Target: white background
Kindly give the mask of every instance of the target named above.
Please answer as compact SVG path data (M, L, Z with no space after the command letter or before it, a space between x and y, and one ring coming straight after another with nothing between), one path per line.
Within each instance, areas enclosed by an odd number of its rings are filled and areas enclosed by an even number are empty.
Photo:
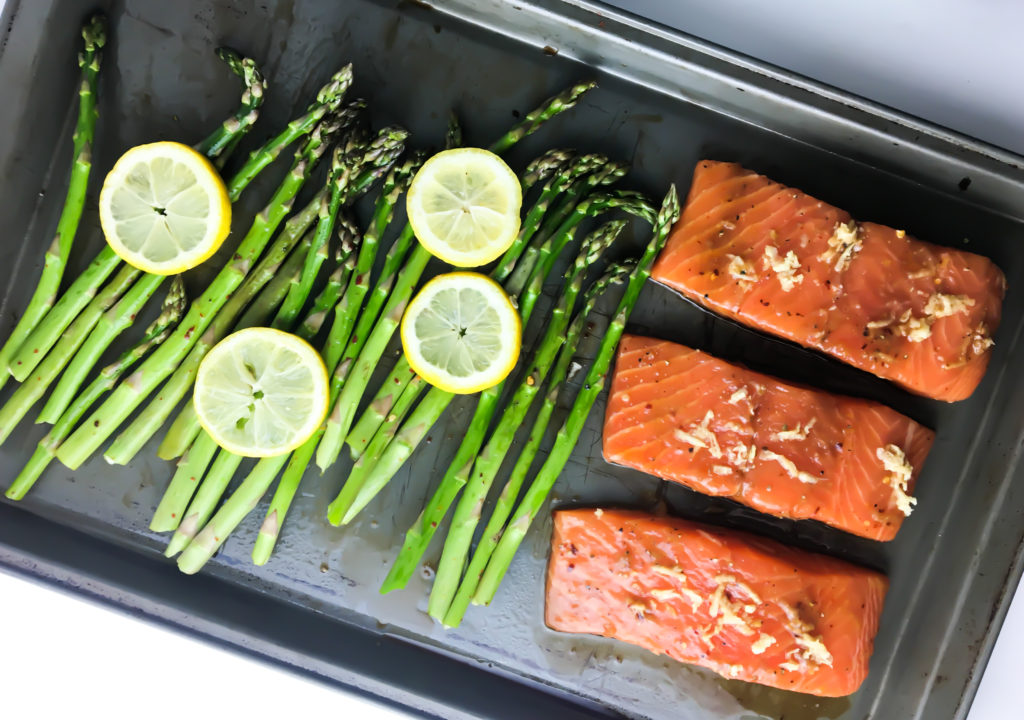
M774 0L768 3L751 0L615 0L617 4L705 38L1024 154L1024 43L1019 39L1024 20L1024 4L1016 0L816 0ZM28 720L76 715L150 719L231 716L356 718L374 720L404 717L393 710L20 579L0 573L0 606L8 619L0 633L1 716ZM1024 600L1018 597L1004 626L969 720L999 720L1020 715L1020 669L1024 664Z

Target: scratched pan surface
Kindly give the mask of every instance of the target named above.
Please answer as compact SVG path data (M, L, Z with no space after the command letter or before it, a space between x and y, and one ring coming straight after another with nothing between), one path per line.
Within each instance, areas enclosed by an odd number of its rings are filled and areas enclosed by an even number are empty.
M1005 270L1011 284L989 374L972 399L952 406L915 398L835 362L712 317L660 287L647 287L630 329L690 344L767 372L886 402L939 431L917 492L920 504L895 541L885 546L842 536L816 524L779 522L606 463L600 457L601 400L555 492L556 505L610 503L648 509L663 501L674 513L751 530L883 569L892 581L869 678L858 695L828 702L728 681L612 641L553 633L542 626L543 576L550 526L546 510L528 537L491 609L472 608L461 628L445 633L423 613L430 565L402 593L377 594L396 547L454 448L471 405L458 402L404 470L351 527L326 527L323 510L343 479L347 462L323 476L307 476L271 563L255 569L248 556L263 510L256 510L201 576L184 577L160 553L166 540L146 527L172 469L148 446L129 467L110 467L98 458L74 473L54 466L24 503L0 505L0 559L6 566L295 668L442 717L861 718L963 718L1021 570L1024 497L1017 464L1024 426L1024 393L1013 370L1021 365L1024 175L1016 158L603 8L580 2L453 0L433 4L364 0L265 0L261 2L124 0L108 6L114 36L103 74L94 184L73 260L79 268L101 243L94 207L97 182L124 147L156 138L196 142L232 107L238 89L213 56L214 47L227 43L259 59L271 83L266 109L249 147L289 117L339 63L354 62L357 93L370 99L375 121L405 124L419 147L437 146L449 107L461 109L469 142L486 144L541 98L572 81L595 76L602 87L511 153L516 168L547 147L568 145L632 160L634 170L622 185L660 194L671 180L685 193L694 162L703 157L735 160L850 210L854 216L903 227L919 237L989 255ZM6 280L0 331L7 333L31 290L64 191L75 83L71 49L91 3L72 0L8 0L3 16L0 79L7 101L1 114L0 275ZM35 426L19 430L0 450L5 486L42 432ZM238 233L283 171L279 167L244 198L236 227ZM646 239L640 227L622 245L637 247ZM145 659L160 673L159 657Z

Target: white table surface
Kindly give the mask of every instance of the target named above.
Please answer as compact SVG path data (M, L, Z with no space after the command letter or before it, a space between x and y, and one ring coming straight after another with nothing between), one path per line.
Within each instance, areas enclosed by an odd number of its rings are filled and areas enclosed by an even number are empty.
M1024 24L1024 4L1016 0L876 0L838 1L774 0L771 4L742 0L612 0L615 4L710 40L1023 154L1024 82L1024 45L1018 36ZM317 716L379 720L406 717L403 713L25 580L0 573L0 605L8 619L0 636L0 676L3 682L2 716L29 720L77 715L148 719L230 716L292 717ZM1024 594L1018 594L1001 632L969 720L998 720L1020 716L1020 669L1024 664ZM182 693L185 680L190 684L186 698Z

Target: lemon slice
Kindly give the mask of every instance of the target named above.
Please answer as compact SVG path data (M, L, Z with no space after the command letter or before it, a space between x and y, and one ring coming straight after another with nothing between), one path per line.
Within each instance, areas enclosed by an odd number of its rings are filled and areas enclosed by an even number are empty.
M231 205L226 188L217 171L204 156L187 146L174 142L158 142L134 147L123 154L104 180L99 199L100 220L107 241L113 251L130 265L149 273L164 275L177 274L198 265L215 253L229 233L231 221Z
M258 327L245 329L229 335L211 349L199 366L193 393L194 406L201 425L221 447L235 454L252 457L269 457L289 452L304 443L322 424L328 411L329 383L325 365L316 350L305 341L293 335L269 328Z
M477 267L497 259L510 247L519 231L522 196L521 184L515 174L501 158L491 152L477 148L456 148L439 153L430 158L415 175L407 195L407 211L410 223L419 241L430 253L444 261L459 267Z
M456 272L438 276L428 282L410 303L402 320L401 334L405 355L412 369L429 383L449 392L460 394L474 393L494 385L503 380L514 368L520 353L521 323L518 312L500 285L484 275L468 272Z

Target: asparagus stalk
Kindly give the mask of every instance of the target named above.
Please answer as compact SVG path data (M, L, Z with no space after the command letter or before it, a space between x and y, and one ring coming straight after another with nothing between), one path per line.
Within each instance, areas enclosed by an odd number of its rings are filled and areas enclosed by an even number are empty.
M105 244L85 272L76 279L61 298L35 327L8 363L9 372L18 380L23 382L59 338L68 326L96 294L101 286L120 264L120 258ZM317 102L309 112L289 124L285 131L251 154L250 159L227 184L230 200L234 203L259 172L274 160L283 148L310 131L323 115L336 109L351 80L351 67L347 66L337 73L319 92ZM239 138L252 126L245 126L238 129ZM213 134L221 133L220 127Z
M416 154L389 172L375 207L375 211L364 236L359 258L348 286L341 300L335 307L334 319L323 352L325 363L332 371L331 400L336 399L352 359L344 354L359 343L352 335L353 326L368 288L368 278L374 262L380 238L393 218L394 208L423 159L421 155ZM255 564L262 565L269 560L287 513L304 473L316 450L321 436L319 432L293 453L277 487L254 545L252 557ZM314 307L314 315L317 315L318 302ZM311 324L308 319L303 328ZM449 136L454 132L450 125ZM325 309L319 316L327 314Z
M432 387L427 395L410 416L405 425L383 452L361 486L346 490L329 507L328 520L335 524L347 524L390 480L412 453L432 426L436 423L455 395ZM534 255L535 264L527 289L519 299L520 313L525 326L528 322L544 279L548 275L555 260L574 235L575 229L584 218L605 211L607 207L603 200L588 198L572 208L558 229L542 243ZM499 401L504 383L499 384L482 392L468 430L442 482L442 486L448 488L477 453ZM529 253L524 253L524 260L530 261Z
M180 327L143 364L139 369L117 387L106 400L75 433L71 435L58 451L58 459L74 470L98 449L129 415L174 369L191 349L233 292L237 289L289 210L294 199L325 149L324 141L335 128L329 123L314 130L303 147L296 155L292 168L263 211L259 213L235 253L231 262L222 269L199 298L193 302Z
M235 491L223 504L182 552L178 560L179 570L187 574L194 574L204 566L247 514L254 509L263 495L287 461L288 455L261 459Z
M90 333L102 316L131 286L142 272L126 265L118 274L89 304L69 327L59 341L26 381L15 392L0 410L0 443L6 440L23 417L39 399L71 358L87 339Z
M369 185L355 187L359 173L363 173L369 168L373 168L373 179L390 169L403 150L409 132L399 128L386 128L381 130L365 150L361 144L351 144L335 153L335 163L332 176L332 190L330 200L321 207L316 239L308 254L302 277L289 296L279 314L279 318L291 325L309 294L322 264L327 258L326 244L332 230L340 206L349 204L355 199L356 193Z
M329 418L323 441L317 451L316 463L324 472L337 458L354 419L356 410L372 374L397 326L419 278L429 259L427 251L418 244L398 278L388 303L362 349L353 363L350 377L344 378L341 394ZM583 94L594 87L595 83L590 82L577 85L547 100L489 147L491 151L500 154L537 129L544 123L575 105Z
M263 169L274 161L282 151L302 137L312 132L328 114L336 112L352 81L352 67L350 63L333 75L325 86L320 89L315 100L304 114L294 119L277 135L265 142L263 146L251 152L245 164L233 176L227 184L229 197L233 203L245 188Z
M105 393L115 385L118 380L126 371L166 338L174 328L184 311L187 301L183 284L179 278L175 278L164 301L161 314L146 330L143 337L133 346L122 354L115 362L101 370L97 377L79 394L56 422L47 435L41 439L30 459L7 490L6 497L12 500L21 500L33 486L52 459L56 449L88 409Z
M172 425L161 447L182 447L176 456L182 457L151 522L150 529L161 532L176 529L199 482L217 450L217 446L206 432L202 430L190 398L185 407ZM278 305L282 302L293 278L298 276L304 259L303 244L300 244L276 273L275 277L261 292L246 315L251 317L252 326L269 321ZM236 325L236 329L249 327L244 318Z
M307 339L314 338L321 329L329 311L338 303L355 269L356 259L352 255L356 233L351 219L340 213L338 221L339 249L336 255L337 268L329 275L326 284L314 301L313 305L299 327L298 334Z
M96 325L65 370L37 419L37 423L55 423L66 409L112 342L133 323L137 315L163 282L164 276L144 274L120 300L100 317Z
M528 268L527 273L535 266L537 247L529 244L541 227L541 222L551 202L569 188L573 181L582 174L598 169L604 160L601 156L584 156L577 159L564 151L546 153L531 163L523 177L523 186L536 181L543 174L556 173L546 185L536 203L531 207L514 243L504 255L491 275L498 283L506 278L524 251L527 256L519 266ZM389 413L391 406L414 374L403 354L345 440L349 445L353 459L359 459ZM341 452L340 428L329 424L318 457L318 464L323 468L332 463ZM550 228L546 234L542 231L542 236L551 235ZM550 227L550 219L546 225Z
M582 386L565 421L559 430L552 450L519 504L496 547L484 572L474 598L477 604L490 604L521 542L574 449L591 408L602 390L613 356L630 314L650 273L653 263L663 246L669 231L679 216L678 200L674 184L666 196L659 212L652 239L630 276L627 286Z
M319 196L289 220L271 247L235 293L230 298L173 372L158 394L115 440L104 456L112 464L127 464L141 448L159 429L192 386L199 365L209 350L228 333L243 310L278 273L282 263L315 219ZM179 447L184 437L178 428L168 445Z
M441 620L455 589L475 527L472 517L474 509L478 518L480 508L517 428L525 416L565 338L565 330L588 268L598 261L607 248L617 239L626 223L620 220L607 223L585 239L574 261L566 273L563 290L546 324L545 334L538 345L527 371L504 411L486 446L469 465L457 469L455 473L446 473L447 484L442 481L418 520L409 531L398 560L407 568L415 567L461 488L470 483L456 510L451 531L445 545L430 601L429 614ZM382 589L404 585L408 578L392 580L390 573ZM477 448L484 442L482 436L473 441ZM539 285L543 280L538 276L533 285Z
M25 311L9 337L0 349L0 389L10 377L4 370L35 327L47 314L54 305L84 206L87 187L92 165L92 148L97 117L96 96L102 49L106 41L105 17L96 14L82 28L84 48L77 58L82 77L78 87L79 107L77 122L73 138L73 157L66 197L53 240L44 257L44 266L34 293Z
M267 87L267 83L254 60L242 56L231 48L221 47L216 51L219 58L226 63L231 71L242 80L244 88L239 107L234 114L225 120L217 130L195 146L196 150L214 161L216 167L221 168L240 141L257 120Z
M210 463L217 453L219 447L210 435L204 431L200 431L191 444L178 461L175 472L165 491L150 523L149 529L158 532L173 531L177 529Z
M539 129L543 124L576 105L580 98L587 92L596 87L596 82L588 81L573 86L550 98L528 114L522 121L512 128L490 146L490 150L497 154L503 153L524 138Z
M585 294L584 305L571 324L555 365L550 374L543 402L531 428L524 446L497 501L463 579L442 621L447 627L455 627L460 623L477 588L480 578L501 535L501 531L514 507L523 483L543 440L561 389L574 373L572 361L588 319L601 295L610 287L624 281L632 270L632 263L610 265L604 275L592 284ZM406 561L413 565L399 565L400 555L393 569L395 587L402 586L407 582L418 559L410 554Z
M209 471L198 488L181 522L175 531L164 553L165 557L174 557L186 547L209 519L243 458L228 452L219 452L216 457Z

